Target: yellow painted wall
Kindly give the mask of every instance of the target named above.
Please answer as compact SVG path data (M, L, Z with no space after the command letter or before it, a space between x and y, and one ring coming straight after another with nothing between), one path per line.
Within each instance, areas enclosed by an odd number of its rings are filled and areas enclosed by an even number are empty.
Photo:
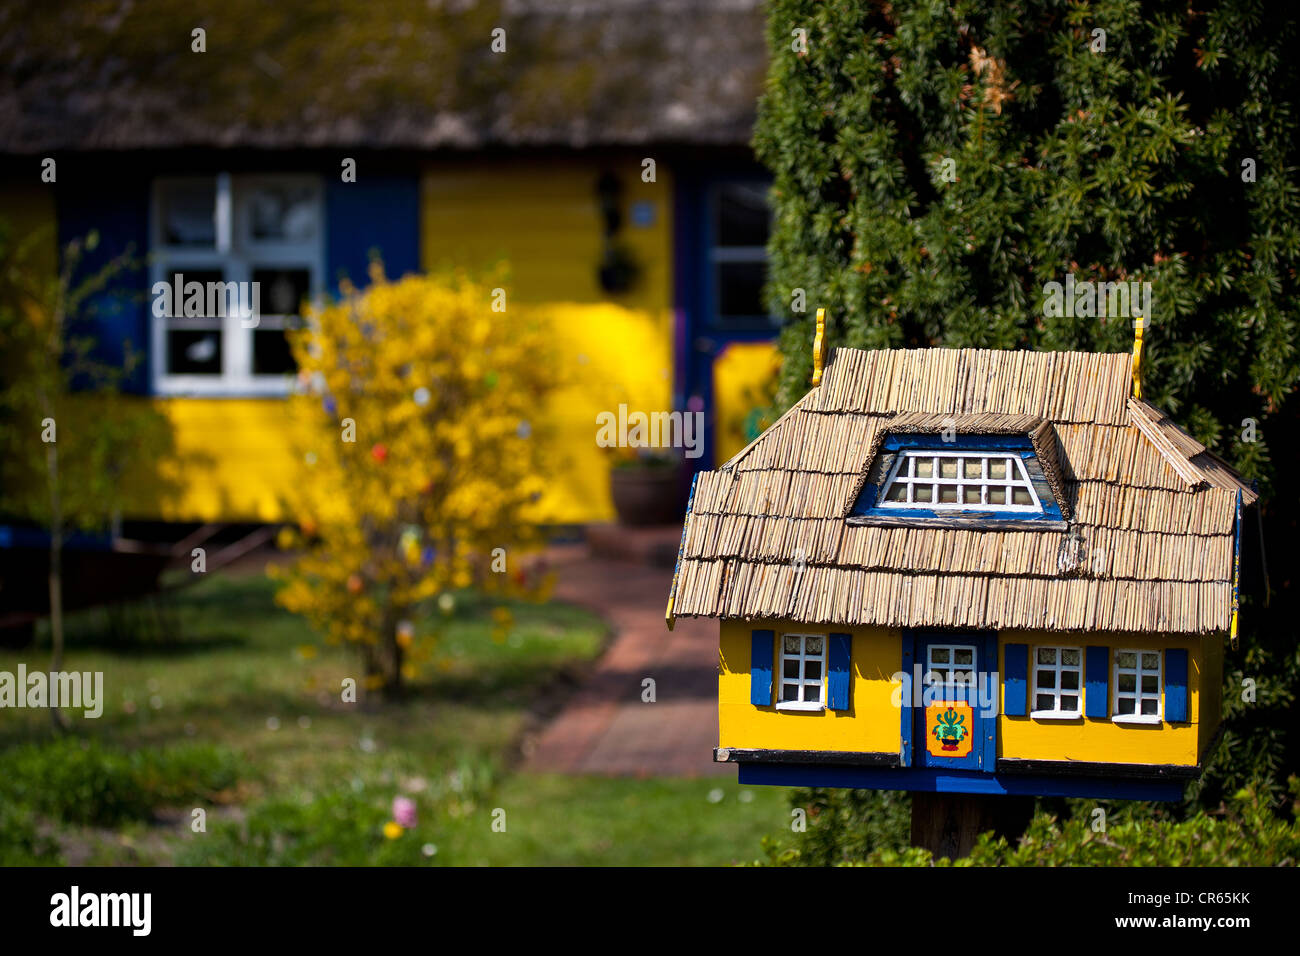
M285 502L300 474L294 448L301 447L290 427L285 399L155 398L155 405L169 418L174 430L176 459L162 469L182 491L170 500L133 502L128 517L160 517L165 520L244 521L275 521L290 517Z
M999 635L999 666L1005 674L1005 647L1008 642L1029 644L1029 681L1032 693L1034 648L1039 645L1087 647L1106 643L1112 649L1112 677L1108 701L1113 701L1113 657L1115 649L1162 650L1172 647L1185 647L1189 652L1188 685L1190 723L1137 725L1116 723L1106 719L1084 717L1076 720L1046 720L1027 717L999 716L998 757L1021 759L1074 760L1119 763L1193 765L1198 761L1199 710L1202 673L1205 662L1200 641L1148 636L1090 635L1075 638L1060 634L1007 632Z
M555 469L536 518L556 522L607 520L613 517L608 485L609 453L595 444L597 414L626 403L631 411L670 410L672 387L672 238L670 174L661 165L656 183L642 183L639 157L620 157L540 159L532 162L477 160L430 165L422 178L421 263L427 270L450 264L478 271L504 258L510 269L509 301L543 307L553 318L561 361L574 380L545 409L545 423L554 430ZM623 180L623 227L618 235L642 269L636 285L625 294L611 295L601 291L596 274L602 251L603 223L597 201L596 184L603 171L613 172ZM640 200L654 204L653 224L639 228L631 222L631 206Z
M892 698L899 683L890 679L899 669L901 646L898 632L880 628L853 630L849 711L798 712L776 710L774 706L758 707L750 703L751 629L772 628L778 636L784 632L821 633L820 629L774 622L722 621L721 625L719 671L719 746L740 749L787 749L897 753L901 742L899 711Z
M827 633L828 629L781 622L722 621L720 631L719 697L719 746L737 749L778 749L877 752L897 752L900 746L900 715L894 695L898 683L889 678L901 668L900 632L882 628L853 629L850 711L794 712L756 706L750 702L751 631L768 628L777 633ZM1006 643L1029 643L1032 663L1035 645L1080 646L1107 644L1113 649L1164 650L1175 645L1189 649L1189 723L1149 725L1119 724L1108 719L1048 720L1000 715L998 719L998 756L1004 758L1158 764L1194 765L1214 729L1201 723L1202 686L1218 687L1221 663L1196 640L1182 641L1151 636L1093 635L1082 638L1057 634L1008 632L999 636L999 673L1004 673ZM1216 725L1216 705L1202 719Z
M781 359L774 342L734 343L728 346L715 361L713 386L715 419L715 459L720 465L741 450L752 440L746 434L746 422L755 408L766 407L772 401Z

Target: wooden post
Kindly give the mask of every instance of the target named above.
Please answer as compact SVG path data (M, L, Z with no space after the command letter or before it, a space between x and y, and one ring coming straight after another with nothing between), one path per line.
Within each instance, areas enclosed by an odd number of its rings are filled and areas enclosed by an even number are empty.
M1033 814L1034 802L1032 797L947 793L913 792L912 797L911 822L911 845L929 850L935 858L944 857L955 859L969 855L981 833L990 830L1012 842L1023 832Z

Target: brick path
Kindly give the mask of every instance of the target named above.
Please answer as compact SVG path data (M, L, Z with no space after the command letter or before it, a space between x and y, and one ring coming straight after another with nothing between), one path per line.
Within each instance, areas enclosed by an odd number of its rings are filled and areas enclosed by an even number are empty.
M735 773L729 767L712 762L712 750L717 740L717 621L681 618L670 633L663 620L672 570L591 556L583 546L553 548L550 557L557 572L556 599L586 607L602 615L613 626L616 636L591 675L555 719L525 745L524 771L576 774L692 777ZM656 703L642 702L642 680L648 676L656 681Z

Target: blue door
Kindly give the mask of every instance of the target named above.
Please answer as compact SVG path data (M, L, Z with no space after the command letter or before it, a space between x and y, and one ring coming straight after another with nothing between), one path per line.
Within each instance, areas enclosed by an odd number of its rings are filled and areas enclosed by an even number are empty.
M674 407L705 412L704 454L692 464L697 470L714 466L714 437L718 429L714 396L715 364L731 344L772 341L779 331L782 319L766 314L761 294L766 277L766 251L771 215L766 196L770 180L764 172L725 164L680 171L675 188L675 302L678 318L674 358L676 371Z
M915 650L921 681L921 700L913 705L913 766L923 767L994 772L996 760L996 717L998 705L998 682L995 635L953 632L917 635Z

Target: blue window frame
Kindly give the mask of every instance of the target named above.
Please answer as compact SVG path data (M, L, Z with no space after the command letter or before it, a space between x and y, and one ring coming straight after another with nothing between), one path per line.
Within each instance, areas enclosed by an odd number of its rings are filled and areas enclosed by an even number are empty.
M903 525L936 522L997 528L1025 526L1041 527L1040 521L1066 526L1058 503L1048 484L1028 435L959 435L947 443L937 434L899 434L886 436L872 466L871 473L851 511L850 523Z

